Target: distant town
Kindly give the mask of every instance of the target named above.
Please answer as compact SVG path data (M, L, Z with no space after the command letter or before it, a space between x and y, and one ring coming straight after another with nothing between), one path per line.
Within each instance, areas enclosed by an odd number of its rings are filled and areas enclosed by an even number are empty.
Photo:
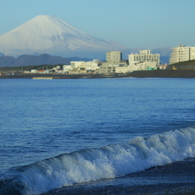
M169 62L169 64L160 64L160 54L156 53L154 54L149 50L142 50L138 53L132 53L128 55L128 60L122 60L122 51L112 51L106 52L106 60L107 61L103 62L97 59L90 61L70 61L70 64L59 65L53 66L47 66L47 68L41 69L33 68L29 70L21 70L16 72L12 71L13 72L8 74L19 74L19 72L25 74L64 74L68 75L85 74L99 74L103 75L120 74L127 74L136 71L145 71L160 70L173 69L171 70L182 69L181 64L178 68L177 63L181 62L185 62L195 60L195 47L187 47L183 45L178 46L174 48L173 47ZM195 64L182 67L184 69L195 69ZM9 72L4 71L0 71L1 77Z

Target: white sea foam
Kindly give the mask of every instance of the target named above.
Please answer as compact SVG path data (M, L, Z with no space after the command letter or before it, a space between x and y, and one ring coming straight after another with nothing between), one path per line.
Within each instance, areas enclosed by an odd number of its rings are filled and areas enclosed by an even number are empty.
M146 138L144 137L137 137L129 141L129 143L106 146L98 149L89 149L61 155L56 157L44 160L22 168L18 172L20 173L21 181L25 184L25 188L23 190L23 194L28 195L43 193L53 189L71 185L77 183L86 182L109 178L113 178L144 170L151 167L162 165L176 161L179 161L191 157L195 157L195 128L193 127L167 132Z

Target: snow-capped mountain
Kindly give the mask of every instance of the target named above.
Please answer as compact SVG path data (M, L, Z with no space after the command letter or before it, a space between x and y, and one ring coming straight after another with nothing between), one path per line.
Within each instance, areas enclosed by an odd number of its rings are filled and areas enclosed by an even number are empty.
M103 40L90 35L82 31L77 29L65 22L53 16L47 15L39 15L16 28L0 36L0 52L12 56L18 56L23 54L46 53L53 55L60 55L66 57L76 56L81 57L93 57L101 53L105 53L106 51L117 50L123 51L129 49L115 42Z

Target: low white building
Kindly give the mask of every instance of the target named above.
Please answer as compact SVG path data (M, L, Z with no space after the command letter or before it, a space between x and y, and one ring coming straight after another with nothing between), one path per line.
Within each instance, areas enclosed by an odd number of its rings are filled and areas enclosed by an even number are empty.
M70 61L70 64L72 68L78 68L82 66L85 62L86 61Z
M155 70L157 69L156 62L147 62L147 61L143 63L137 63L126 66L120 67L121 66L115 67L115 73L128 73L134 71L149 70Z
M63 68L64 72L75 73L75 74L78 73L86 73L91 71L92 72L97 71L99 68L99 60L95 60L91 61L86 61L88 62L82 61L70 61L70 65L64 65Z
M71 65L63 65L63 72L66 73L68 73L71 69L72 71L72 69Z
M152 62L146 61L142 63L138 63L132 64L130 65L130 69L131 71L146 70L156 70L157 68L156 62Z
M95 71L99 69L99 60L92 60L94 61L89 61L84 63L84 67L86 70L87 71Z
M111 64L107 62L103 62L99 69L99 73L102 74L108 74L115 73L116 66L117 67L120 65L116 64Z
M33 74L38 72L39 71L35 69L31 69L31 71L29 72L33 73Z
M119 67L115 67L115 73L125 73L123 74L127 73L132 72L132 70L130 66L126 66L122 67L118 66Z

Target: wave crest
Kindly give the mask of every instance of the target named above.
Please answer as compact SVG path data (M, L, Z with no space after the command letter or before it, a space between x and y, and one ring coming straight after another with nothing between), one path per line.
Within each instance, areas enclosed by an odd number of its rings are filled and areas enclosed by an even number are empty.
M30 165L22 167L1 176L0 191L4 194L9 194L11 188L21 194L40 194L56 188L72 185L77 183L93 181L103 179L119 177L125 175L135 172L144 170L155 166L164 165L171 162L178 161L195 156L195 127L189 127L183 129L167 132L161 134L153 135L149 137L137 137L124 144L109 145L96 149L88 149L74 152L67 154L62 154L62 155L40 161Z

